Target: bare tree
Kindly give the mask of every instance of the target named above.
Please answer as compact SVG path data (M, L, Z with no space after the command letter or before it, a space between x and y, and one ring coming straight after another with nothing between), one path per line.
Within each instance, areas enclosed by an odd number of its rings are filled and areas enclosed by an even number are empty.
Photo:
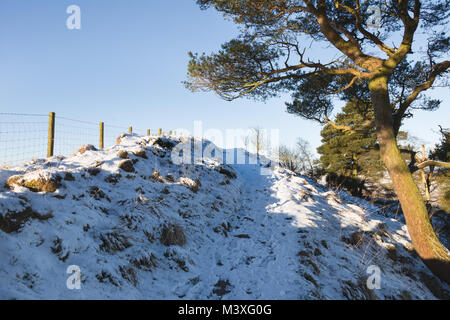
M245 140L244 143L246 143L249 147L253 147L256 152L258 156L262 153L268 150L267 143L268 145L268 139L266 130L258 126L252 128L250 128L250 132L248 136Z
M280 166L288 169L294 172L302 168L303 164L298 150L292 149L291 149L283 144L279 149L279 160Z
M311 147L309 142L302 138L298 138L296 144L296 146L298 150L299 158L301 162L303 171L304 170L308 170L307 169L308 166L311 171L313 171L313 158L314 158L313 154L311 150Z

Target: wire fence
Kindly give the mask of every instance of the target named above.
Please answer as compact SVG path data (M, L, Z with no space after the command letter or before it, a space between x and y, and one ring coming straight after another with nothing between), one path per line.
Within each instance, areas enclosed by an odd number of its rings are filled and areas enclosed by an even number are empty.
M100 129L100 121L98 123L69 118L57 115L52 119L52 115L42 114L0 113L0 167L10 167L35 159L39 159L54 155L68 156L74 154L82 145L89 144L101 149L101 139L105 147L109 147L116 144L116 139L122 134L130 131L130 127L124 126L119 126L105 123L103 127L103 133ZM141 135L148 135L149 129L132 128L132 132ZM160 130L149 130L153 134L159 134ZM50 129L53 121L54 131ZM52 144L52 152L48 151Z

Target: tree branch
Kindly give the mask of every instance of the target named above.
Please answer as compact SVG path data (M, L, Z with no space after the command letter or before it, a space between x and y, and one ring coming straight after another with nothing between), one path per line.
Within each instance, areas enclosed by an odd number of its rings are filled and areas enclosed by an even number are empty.
M450 163L446 162L432 160L428 160L426 161L421 163L416 166L417 168L418 169L422 169L429 166L437 166L446 168L450 168Z
M413 91L400 105L398 111L394 115L394 128L399 128L400 126L401 120L406 111L411 105L418 96L424 91L428 90L434 83L437 77L442 74L446 72L450 67L450 61L444 61L434 66L427 80L423 83L416 87Z

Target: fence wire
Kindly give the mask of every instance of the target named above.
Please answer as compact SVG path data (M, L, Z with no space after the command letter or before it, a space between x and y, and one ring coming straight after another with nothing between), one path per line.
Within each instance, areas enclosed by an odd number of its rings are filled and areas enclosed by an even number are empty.
M10 167L25 162L34 158L45 158L47 150L48 124L48 115L29 114L0 113L0 166Z
M12 167L33 159L42 159L47 157L47 151L49 128L49 114L44 114L0 113L0 167ZM70 156L77 152L82 145L89 144L93 145L98 149L100 146L100 123L73 119L56 115L55 120L54 147L54 156ZM120 126L104 123L104 147L107 148L115 145L118 137L122 134L129 131L129 126ZM133 128L133 133L144 136L147 135L147 129ZM154 135L158 131L153 129L150 134Z
M69 156L77 151L82 145L91 144L98 148L99 146L99 125L94 123L86 122L57 116L56 114L55 119L54 153L55 157L59 155L65 156Z

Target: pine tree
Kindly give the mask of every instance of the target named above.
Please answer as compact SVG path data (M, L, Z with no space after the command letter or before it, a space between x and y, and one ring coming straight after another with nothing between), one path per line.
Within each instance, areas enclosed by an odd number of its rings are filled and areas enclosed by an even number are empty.
M374 181L378 179L382 174L383 168L379 154L376 148L376 132L372 130L355 133L340 130L330 124L326 124L321 132L323 144L316 150L321 155L320 159L323 169L328 173L334 174L334 180L338 177L340 177L339 181L345 183L352 193L356 195L360 195L364 186L364 181L368 178ZM369 101L363 101L354 99L347 103L336 117L335 124L338 126L352 126L357 130L361 128L367 120L373 119L373 110ZM343 179L348 177L353 179Z

